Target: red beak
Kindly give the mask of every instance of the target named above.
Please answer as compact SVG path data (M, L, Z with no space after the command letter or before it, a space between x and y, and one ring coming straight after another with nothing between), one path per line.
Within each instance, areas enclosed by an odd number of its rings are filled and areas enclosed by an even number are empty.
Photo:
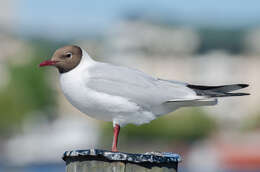
M39 64L39 67L47 66L51 66L57 63L55 62L57 61L47 60L45 61L43 61L43 62Z

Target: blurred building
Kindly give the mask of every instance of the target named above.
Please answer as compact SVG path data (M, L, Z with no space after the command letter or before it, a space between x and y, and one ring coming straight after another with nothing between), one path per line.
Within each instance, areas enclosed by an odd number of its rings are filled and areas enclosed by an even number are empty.
M11 0L7 1L1 1L0 10L1 11L0 16L0 25L1 27L0 32L9 30L13 28L16 22L17 24L16 17L16 5L14 5L15 1Z
M60 117L56 120L52 122L48 122L45 118L39 119L28 119L24 124L23 131L18 135L11 138L6 142L4 152L6 163L7 165L11 165L22 166L30 164L55 163L61 163L61 155L66 151L78 149L94 148L97 143L99 136L98 130L98 126L94 124L91 120L83 120L83 118L79 116L74 116L67 114L67 115Z
M206 171L208 172L231 171L255 172L260 170L260 152L258 148L260 143L260 138L258 133L259 131L256 132L243 134L239 133L233 133L235 132L230 133L228 132L224 134L216 136L208 140L200 142L193 146L193 150L190 153L186 162L188 167L189 171L196 172Z
M192 54L197 50L199 42L199 38L195 31L191 29L183 27L169 27L162 25L150 23L142 20L133 21L123 21L119 23L108 32L106 38L105 47L111 55L129 55L127 54L154 56L167 56L175 54L175 55Z

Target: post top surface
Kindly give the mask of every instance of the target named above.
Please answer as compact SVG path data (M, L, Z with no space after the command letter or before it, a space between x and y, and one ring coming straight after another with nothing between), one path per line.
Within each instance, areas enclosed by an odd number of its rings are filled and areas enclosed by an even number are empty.
M181 157L177 154L169 152L149 152L142 154L131 153L117 152L113 152L105 150L97 149L89 149L85 150L80 150L66 151L63 155L62 159L67 162L67 161L76 160L96 160L117 161L121 161L131 163L148 163L165 164L176 163L181 162Z

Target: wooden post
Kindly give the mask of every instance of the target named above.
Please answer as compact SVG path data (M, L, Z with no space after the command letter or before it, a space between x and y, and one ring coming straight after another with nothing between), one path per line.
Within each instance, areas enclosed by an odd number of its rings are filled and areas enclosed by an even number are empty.
M87 149L89 150L84 150L68 151L63 154L63 159L66 163L66 172L145 172L177 172L178 164L181 160L180 156L178 154L168 153L164 153L152 152L141 154L126 153L120 152L113 152L104 150L94 149Z

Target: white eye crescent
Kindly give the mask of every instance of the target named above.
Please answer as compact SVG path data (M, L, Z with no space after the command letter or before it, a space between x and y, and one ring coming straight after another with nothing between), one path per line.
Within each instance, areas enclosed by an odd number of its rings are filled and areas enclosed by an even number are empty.
M71 58L72 57L72 53L69 52L65 54L66 59L67 58Z

